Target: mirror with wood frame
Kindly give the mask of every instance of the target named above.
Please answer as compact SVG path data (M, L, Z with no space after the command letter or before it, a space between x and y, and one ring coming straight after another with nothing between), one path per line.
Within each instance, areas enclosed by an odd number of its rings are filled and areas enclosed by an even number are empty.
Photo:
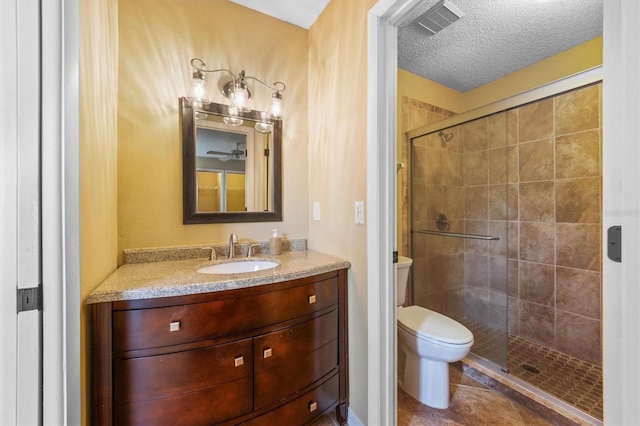
M282 120L267 119L265 112L253 111L230 115L228 106L215 103L193 101L187 98L180 98L180 103L183 162L183 224L282 221L282 173L281 169L282 129Z

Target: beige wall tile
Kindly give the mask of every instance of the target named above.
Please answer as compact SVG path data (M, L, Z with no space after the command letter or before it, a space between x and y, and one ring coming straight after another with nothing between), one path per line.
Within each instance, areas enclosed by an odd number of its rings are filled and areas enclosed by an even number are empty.
M504 185L489 185L488 190L488 216L489 220L507 220L507 187Z
M500 292L506 294L508 290L508 276L507 259L503 256L491 256L489 259L489 287L491 290Z
M507 224L508 235L507 238L507 257L510 259L519 259L519 222L513 221L509 221Z
M563 310L597 319L601 317L600 311L601 303L601 273L570 268L556 267L556 286L557 290L556 305L557 309Z
M427 183L427 173L429 172L427 169L427 150L425 146L414 145L412 148L412 154L413 158L412 165L412 173L413 177L412 182L415 183Z
M601 343L601 324L599 320L585 317L562 311L557 311L556 320L556 346L559 350L575 357L592 363L596 365L601 365L602 348Z
M501 112L487 117L487 148L489 149L506 147L508 134L509 129L507 125L507 112Z
M486 118L481 118L461 125L464 137L462 144L463 144L463 152L466 153L481 151L486 150L488 145L487 137L487 122Z
M520 273L519 277L520 293L520 298L524 300L551 307L554 307L555 297L555 267L551 265L527 262L520 262Z
M512 259L508 259L507 262L508 285L507 292L510 297L519 298L519 261Z
M594 178L585 178L560 180L556 181L556 220L559 222L582 223L601 223L601 182L599 177Z
M481 151L479 152L465 153L463 157L463 180L464 186L481 185L486 185L488 182L488 155L487 151Z
M511 221L512 220L518 220L519 214L519 184L509 184L507 187L507 219Z
M465 313L473 319L486 324L488 323L489 303L489 292L487 288L467 287L465 295Z
M556 138L556 178L570 178L596 176L601 175L600 151L600 130L591 130L583 132L559 137Z
M515 183L519 182L519 151L517 146L509 146L507 149L507 162L506 166L507 170L507 182L511 183Z
M548 138L553 135L553 99L545 99L519 108L518 117L519 143Z
M483 220L488 218L488 186L474 186L465 188L465 219Z
M444 184L444 178L443 180L444 172L444 166L442 156L442 151L438 150L426 149L426 159L425 174L427 184L435 184L439 185Z
M517 109L507 111L507 145L511 146L518 144L518 109Z
M465 254L464 261L464 268L465 274L464 279L466 287L473 287L488 288L489 257L485 255L473 254Z
M549 180L554 178L554 148L552 139L549 139L541 141L533 142L519 145L518 159L519 163L519 181L522 182L544 180Z
M538 182L520 183L519 189L520 201L519 205L520 211L520 220L534 222L553 222L555 218L554 199L554 181L540 181Z
M505 258L507 254L508 228L508 222L504 221L488 221L488 234L500 238L497 240L491 240L487 242L488 246L488 253L493 256L505 256Z
M593 85L581 89L572 91L558 96L554 98L555 126L555 132L556 136L561 135L599 128L599 89L600 85Z
M498 148L496 149L492 149L488 151L488 182L491 184L503 184L507 182L507 148Z
M520 335L519 324L519 302L517 298L512 297L508 297L508 334Z
M556 242L557 246L556 263L559 266L564 266L595 271L600 271L601 263L600 253L601 241L600 237L601 233L601 226L598 224L574 224L558 223L556 226Z
M553 264L554 260L554 237L555 227L553 223L520 222L520 259L540 263Z
M487 220L464 220L464 232L470 234L488 235L489 231L489 225ZM469 239L464 239L465 253L473 253L486 255L488 251L488 241Z
M555 343L555 310L549 307L521 300L519 301L519 323L520 335L524 337L543 344L549 347L554 347Z
M455 152L445 151L440 152L442 173L441 180L441 184L446 185L461 185L462 181L461 176L461 168L462 166L460 156Z

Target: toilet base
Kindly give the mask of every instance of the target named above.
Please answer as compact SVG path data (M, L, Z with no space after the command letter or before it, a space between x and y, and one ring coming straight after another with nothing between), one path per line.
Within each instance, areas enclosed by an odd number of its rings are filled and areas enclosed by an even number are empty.
M430 407L440 409L446 409L449 405L449 363L441 361L434 361L418 357L405 351L406 356L405 361L404 376L400 386L402 389L415 399Z

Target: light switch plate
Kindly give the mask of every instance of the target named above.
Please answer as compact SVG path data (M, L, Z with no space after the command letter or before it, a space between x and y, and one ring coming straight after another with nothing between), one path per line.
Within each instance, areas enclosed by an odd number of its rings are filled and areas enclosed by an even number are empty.
M320 203L316 201L316 202L313 203L313 220L318 221L320 221Z
M364 224L364 201L356 201L355 204L355 223L358 224Z

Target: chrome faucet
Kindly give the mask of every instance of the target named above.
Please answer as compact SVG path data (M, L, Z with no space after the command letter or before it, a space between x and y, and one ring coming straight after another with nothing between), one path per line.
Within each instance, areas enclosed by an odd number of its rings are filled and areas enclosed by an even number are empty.
M235 251L234 244L238 243L238 239L236 234L235 233L231 233L229 240L229 259L234 258L235 256Z

